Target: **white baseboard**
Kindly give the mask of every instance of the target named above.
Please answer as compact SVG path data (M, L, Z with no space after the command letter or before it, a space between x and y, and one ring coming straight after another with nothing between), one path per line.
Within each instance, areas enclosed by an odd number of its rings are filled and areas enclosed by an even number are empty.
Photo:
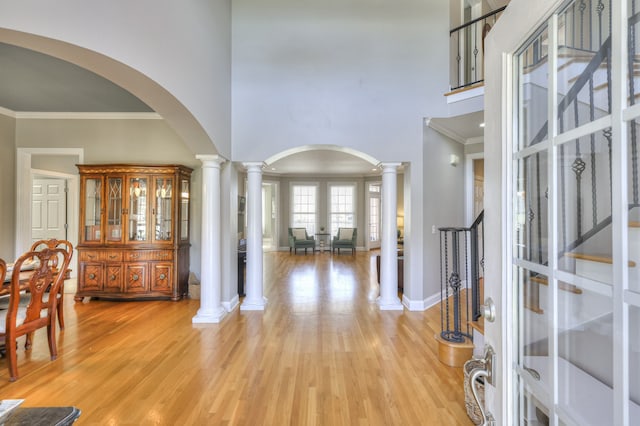
M405 307L410 311L423 311L428 309L433 306L437 305L440 301L440 294L438 293L421 300L410 300L407 296L403 294L402 302Z
M362 246L358 246L357 248L356 246L356 251L362 252L371 251L366 248L367 247ZM277 251L289 251L289 247L287 246L283 246L285 247L279 247ZM329 252L332 250L329 248L325 248L325 250L323 251Z
M230 301L226 302L222 302L222 306L224 307L227 312L231 312L239 306L239 296L235 295Z

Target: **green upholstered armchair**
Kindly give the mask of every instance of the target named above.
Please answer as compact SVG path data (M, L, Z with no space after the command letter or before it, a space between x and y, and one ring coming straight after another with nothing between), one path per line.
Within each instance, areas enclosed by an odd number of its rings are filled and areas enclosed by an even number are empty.
M315 251L315 240L313 236L308 235L305 228L288 228L289 234L289 242L290 254L293 248L294 254L300 247L300 249L304 248L306 255L308 247Z
M357 234L357 228L339 228L337 235L333 237L332 244L332 250L334 253L337 248L339 254L341 249L351 249L353 254L355 254Z

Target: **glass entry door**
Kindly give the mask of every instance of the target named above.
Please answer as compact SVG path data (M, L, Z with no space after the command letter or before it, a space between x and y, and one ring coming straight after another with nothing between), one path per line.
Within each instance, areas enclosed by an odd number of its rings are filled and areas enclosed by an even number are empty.
M618 81L627 59L636 62L638 48L631 46L631 57L627 58L627 39L617 33L612 44L611 32L618 24L634 34L640 30L634 6L629 8L628 16L608 1L584 1L576 0L557 11L515 55L514 128L512 154L511 275L513 318L513 379L515 395L513 411L520 425L640 425L640 337L639 333L640 279L635 262L640 262L640 234L632 229L640 220L637 142L639 109L632 107L638 98L631 92L640 80L632 76L623 82Z

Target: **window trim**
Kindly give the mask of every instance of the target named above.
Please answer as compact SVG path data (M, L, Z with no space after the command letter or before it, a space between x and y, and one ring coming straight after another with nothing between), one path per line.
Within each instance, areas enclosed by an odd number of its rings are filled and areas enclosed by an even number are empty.
M333 187L353 187L353 227L357 229L358 201L358 187L357 182L353 181L337 181L335 182L327 182L327 207L326 205L327 213L326 218L327 216L326 232L328 232L332 235L336 235L338 230L331 229L332 207L331 195L331 191Z
M319 182L292 181L289 185L289 227L293 227L294 222L293 217L294 213L294 189L296 186L313 187L315 191L315 213L314 218L315 226L316 230L310 230L314 233L317 232L317 228L319 227L319 198L320 194L319 187L320 187Z

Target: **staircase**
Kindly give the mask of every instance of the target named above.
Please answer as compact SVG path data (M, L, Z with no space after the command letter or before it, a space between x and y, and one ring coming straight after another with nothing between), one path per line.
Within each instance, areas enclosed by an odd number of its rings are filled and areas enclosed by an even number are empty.
M570 330L606 315L606 305L602 306L600 299L611 292L611 220L611 130L606 129L563 144L559 150L558 239L559 256L556 262L558 269L587 279L581 288L558 281L559 307L567 311L562 313L564 329ZM611 70L610 66L611 42L608 16L611 2L594 0L584 7L585 2L575 1L559 20L558 81L558 123L560 132L566 132L597 120L611 111ZM546 171L548 166L545 152L539 152L520 161L521 175L526 176L519 189L516 239L517 257L541 265L548 265L548 184ZM640 169L638 161L638 144L639 124L634 121L630 125L629 160L630 179L629 210L629 267L631 287L637 291L640 287L640 268L635 265L640 259ZM535 105L537 96L547 96L547 40L544 32L531 44L532 48L523 54L521 92ZM528 341L545 340L547 331L543 321L536 321L535 316L544 316L549 284L547 277L529 271L526 276L521 277L523 303L529 313ZM481 280L468 280L471 284L473 314L468 326L475 345L482 347L483 326L479 314ZM548 138L548 125L545 114L540 114L540 121L529 120L523 132L526 145L532 147ZM629 85L629 102L634 105L640 96L640 57L635 54L629 58L629 74L633 76ZM631 49L634 53L634 27L640 20L640 12L629 18ZM482 257L475 255L470 260L477 270L482 268ZM589 285L590 281L609 285Z
M481 212L471 226L467 228L459 227L450 227L440 228L440 248L441 252L440 267L441 297L441 332L434 337L438 343L439 360L448 366L462 367L465 361L471 358L474 351L474 341L478 332L481 321L480 312L480 302L483 297L484 220L484 212Z

